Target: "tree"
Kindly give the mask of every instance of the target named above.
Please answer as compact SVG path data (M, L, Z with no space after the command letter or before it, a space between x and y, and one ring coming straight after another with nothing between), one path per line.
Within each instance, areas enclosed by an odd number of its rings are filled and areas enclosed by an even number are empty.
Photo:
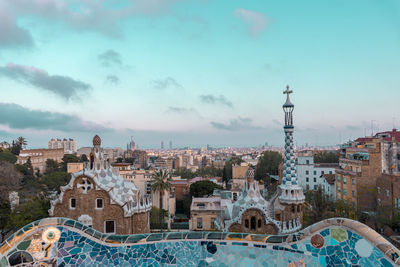
M88 162L89 161L86 154L82 154L80 160L82 162Z
M44 218L48 217L48 210L50 207L50 201L48 200L35 197L21 204L14 209L9 216L9 220L6 227L9 231L13 231L17 230L31 222Z
M0 204L0 228L1 238L0 243L4 241L5 236L11 231L7 229L7 228L11 213L11 209L9 201L1 201Z
M199 181L192 184L191 183L189 191L191 197L202 197L212 195L214 189L218 189L222 190L223 188L215 183L209 180L202 180L204 181Z
M304 216L304 225L311 225L322 220L336 216L335 215L335 210L336 204L334 200L330 196L325 193L321 187L316 190L309 190L305 192L306 202L306 208Z
M59 165L55 160L51 159L47 159L46 162L46 169L45 174L47 174L59 171Z
M173 175L177 176L181 176L182 179L191 179L196 177L196 174L189 169L181 167L182 168L178 168L174 171Z
M317 163L339 163L339 155L338 153L323 151L322 151L314 154L314 162Z
M257 164L255 172L255 179L258 180L266 180L268 186L270 183L270 179L269 175L278 175L279 173L279 166L282 161L282 157L280 153L273 151L265 151L263 155L260 158Z
M21 149L26 147L27 143L26 139L23 137L21 136L17 138L16 142L20 147Z
M0 202L8 201L9 197L9 195L8 195L10 191L17 191L20 187L20 183L23 176L16 168L15 165L12 164L6 161L0 161Z
M161 170L155 172L153 176L152 183L152 189L157 192L158 191L160 196L159 201L159 205L160 209L163 209L163 197L164 191L169 190L171 187L171 183L172 179L170 177L169 173L160 169ZM160 217L161 222L163 217L161 217ZM160 215L161 216L161 212Z
M21 148L20 144L19 144L13 140L12 143L11 149L11 153L15 155L19 155L20 153Z
M0 152L0 161L5 161L9 162L13 164L17 161L17 157L12 153L11 152L11 151L7 149Z
M75 155L73 154L65 154L62 159L61 166L60 170L66 172L67 172L67 167L68 163L73 162L81 162L81 159Z
M157 208L153 206L150 212L150 222L151 228L156 228L161 229L162 227L162 222L161 218L164 218L168 213L166 210Z
M71 178L71 174L66 172L52 172L54 173L47 174L42 177L40 181L47 186L48 191L51 192L55 191L60 192L60 187L65 185L69 182Z

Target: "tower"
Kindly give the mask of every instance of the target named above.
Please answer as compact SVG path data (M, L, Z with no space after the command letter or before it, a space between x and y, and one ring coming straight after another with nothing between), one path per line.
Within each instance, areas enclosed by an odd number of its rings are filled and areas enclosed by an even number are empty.
M293 121L293 114L294 106L290 100L290 95L294 91L290 90L288 85L283 93L287 95L287 98L283 108L285 115L285 124L284 128L285 136L284 166L282 181L281 186L280 184L281 193L279 197L280 203L284 205L292 205L296 206L304 204L305 199L302 188L298 184L296 167L295 162L294 148L293 135L294 130ZM292 208L292 210L298 210L296 208Z

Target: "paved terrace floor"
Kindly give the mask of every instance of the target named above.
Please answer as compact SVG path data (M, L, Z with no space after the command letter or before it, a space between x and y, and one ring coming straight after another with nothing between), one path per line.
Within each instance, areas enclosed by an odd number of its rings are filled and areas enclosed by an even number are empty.
M280 236L237 233L205 232L178 232L129 235L113 235L101 233L74 220L63 218L48 218L31 223L14 234L0 245L0 266L156 266L287 266L291 267L308 266L397 266L400 262L399 257L400 251L375 231L363 224L352 220L340 218L334 218L322 221L294 234Z

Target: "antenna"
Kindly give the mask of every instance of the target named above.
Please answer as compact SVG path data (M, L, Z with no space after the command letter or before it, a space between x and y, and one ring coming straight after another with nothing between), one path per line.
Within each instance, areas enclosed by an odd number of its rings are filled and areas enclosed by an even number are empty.
M375 135L374 134L373 128L375 120L371 120L371 136Z

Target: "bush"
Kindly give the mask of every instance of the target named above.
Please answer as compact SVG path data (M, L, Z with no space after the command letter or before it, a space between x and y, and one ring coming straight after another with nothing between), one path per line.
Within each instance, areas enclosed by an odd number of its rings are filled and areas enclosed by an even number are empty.
M0 152L0 161L5 161L9 162L13 164L17 161L17 157L8 150L5 150Z

